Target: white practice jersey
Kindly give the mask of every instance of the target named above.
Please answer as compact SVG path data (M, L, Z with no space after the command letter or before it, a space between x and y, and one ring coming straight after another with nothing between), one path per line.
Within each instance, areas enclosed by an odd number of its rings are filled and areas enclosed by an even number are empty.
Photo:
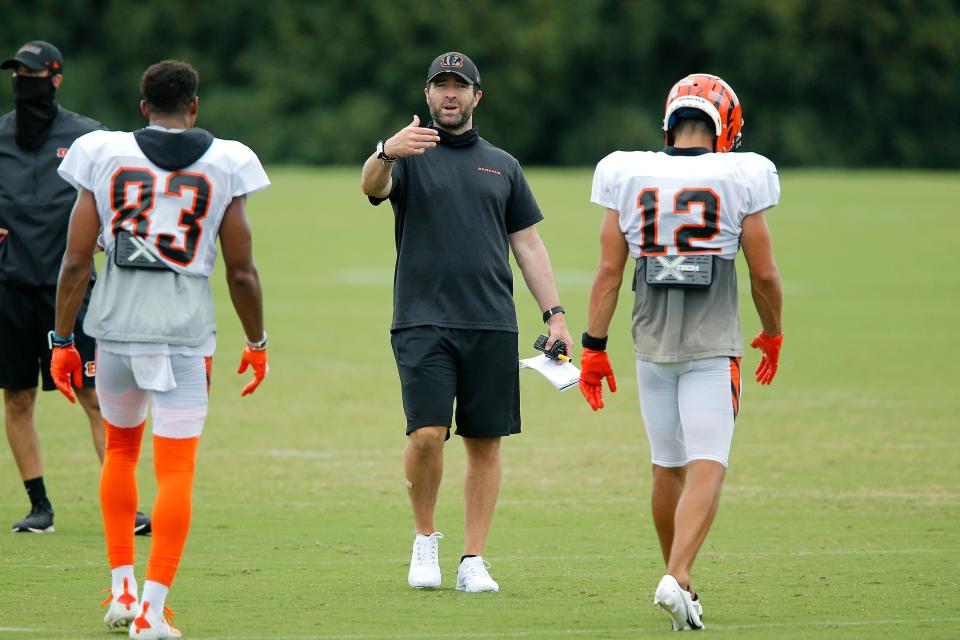
M108 256L104 271L96 283L83 327L102 347L129 355L163 354L171 352L210 355L214 344L215 322L208 280L217 256L217 239L225 211L233 199L267 188L270 183L256 154L240 142L217 139L197 128L184 131L151 127L138 133L98 131L79 137L70 148L58 171L73 186L91 191L95 199L101 227L100 242ZM117 235L122 229L134 235L124 239L170 269L147 270L115 266ZM172 157L180 158L179 164L169 162L170 170L159 167ZM192 147L196 154L176 155L179 150ZM137 140L149 145L146 154Z
M645 151L610 153L596 167L590 201L618 212L621 230L625 236L632 256L691 254L716 254L732 261L738 252L742 221L745 216L777 205L780 194L779 178L774 164L763 156L753 153L705 153L694 155L682 155Z
M780 189L776 168L768 159L753 153L712 153L704 149L670 149L660 152L613 152L596 166L591 201L619 213L619 224L633 257L638 258L634 276L633 334L637 359L660 363L681 362L722 356L741 357L742 344L735 262L744 217L778 204ZM646 284L646 256L714 254L712 284L703 288L662 287Z
M145 240L147 250L174 270L185 274L210 276L217 254L216 240L224 212L234 197L245 195L268 187L270 183L256 153L238 141L214 139L208 150L193 164L175 171L168 171L153 164L142 151L131 132L95 131L78 138L70 148L59 169L60 176L76 187L90 190L95 197L101 224L104 251L110 252L118 229L124 228Z

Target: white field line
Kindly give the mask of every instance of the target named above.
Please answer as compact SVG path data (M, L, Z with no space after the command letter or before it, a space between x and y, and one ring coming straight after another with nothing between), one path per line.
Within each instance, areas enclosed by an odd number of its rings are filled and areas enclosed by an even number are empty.
M710 550L700 551L700 558L712 560L731 558L758 559L762 558L791 557L806 558L848 556L865 556L869 557L884 556L941 555L954 558L960 549L901 549L893 550L873 549L849 550L809 550L758 552L754 551L727 552ZM561 563L566 562L587 563L609 561L656 559L662 558L658 550L643 554L605 554L514 556L488 556L495 562L509 563L526 562ZM392 565L409 563L409 559L404 557L388 558L368 558L357 556L333 560L319 560L318 564L322 566L330 564L373 564ZM236 566L248 567L251 562L241 562Z
M755 559L784 557L807 558L847 556L864 556L868 557L926 555L942 555L946 557L955 557L960 553L960 549L943 548L917 549L853 549L774 551L766 552L701 550L699 558L710 560L725 560L729 558ZM613 554L494 556L488 556L495 563L521 563L526 562L559 563L589 563L631 560L654 560L662 558L659 551L653 549L648 553ZM324 558L315 559L312 564L317 567L336 565L355 565L359 564L388 566L405 565L410 562L408 557L363 557L354 549L342 551L332 546L325 549L323 553L348 555L349 557L332 559ZM244 560L239 561L220 559L215 567L219 569L241 569L259 565L263 567L301 567L310 564L301 559L294 562L280 562L273 560L261 563ZM53 570L62 569L64 564L32 564L28 562L20 562L22 568Z
M398 633L278 636L273 640L355 640L457 638L477 639L492 638L578 637L633 636L639 633L661 633L665 631L663 624L655 626L612 629L572 629L566 630L552 629L505 632L422 632L407 634ZM749 630L794 628L822 628L867 627L915 624L939 624L960 622L960 617L942 617L908 619L904 618L877 620L854 621L846 620L827 620L761 623L753 624L707 624L707 630L714 632L733 632ZM261 640L261 637L232 637L211 638L211 640Z
M500 638L577 637L587 636L598 637L615 635L619 636L663 632L664 625L656 626L597 629L571 629L567 630L553 629L505 632L421 632L406 634L399 634L395 632L371 634L299 635L269 636L275 640L337 640L424 639L465 638L469 639ZM769 629L800 628L837 628L935 624L960 623L960 617L938 617L934 618L902 618L875 620L831 620L799 621L746 624L709 624L708 629L714 633ZM262 640L264 636L226 636L209 638L209 640ZM33 631L27 629L0 627L0 632L19 633ZM58 633L67 634L72 630L66 630Z

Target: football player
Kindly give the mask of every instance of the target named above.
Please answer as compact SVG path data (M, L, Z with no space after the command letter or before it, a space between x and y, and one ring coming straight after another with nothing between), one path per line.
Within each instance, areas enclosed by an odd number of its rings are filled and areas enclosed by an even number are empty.
M759 384L770 384L776 373L783 336L781 326L782 289L763 212L779 203L780 188L777 170L767 158L754 153L732 153L740 144L743 120L740 102L731 87L716 75L692 74L678 81L668 93L663 124L665 147L662 151L612 152L596 166L591 201L606 209L600 232L600 262L590 296L587 331L583 335L581 391L594 411L604 407L601 384L605 377L612 393L617 387L605 347L628 255L635 259L633 329L641 411L651 449L653 470L652 511L666 570L655 591L654 603L668 613L674 630L703 628L702 607L690 579L691 568L716 513L740 401L742 341L738 305L735 257L742 246L749 270L752 294L762 329L750 345L764 352L755 376Z
M215 346L214 312L209 281L220 241L231 298L247 339L238 374L252 366L255 378L242 390L242 396L254 392L267 370L267 340L263 325L261 289L251 250L251 232L245 210L246 196L270 185L256 154L239 142L218 139L196 126L198 73L187 63L169 60L150 66L142 75L140 108L150 126L131 133L98 131L80 137L69 150L58 172L78 189L58 283L55 330L49 335L53 351L51 372L58 389L73 403L72 379L80 387L81 364L70 333L89 277L90 262L99 238L108 257L103 273L95 284L83 330L98 340L96 389L105 423L107 440L100 492L112 586L105 621L112 628L129 626L129 637L138 639L177 638L182 634L170 624L164 607L188 534L196 453L207 412L211 361ZM136 471L148 402L151 406L157 495L153 515L153 541L141 597L135 580L133 524L137 494Z

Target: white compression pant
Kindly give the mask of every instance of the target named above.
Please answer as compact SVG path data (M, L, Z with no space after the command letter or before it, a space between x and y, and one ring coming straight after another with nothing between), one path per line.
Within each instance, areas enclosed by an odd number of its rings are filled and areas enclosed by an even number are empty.
M740 358L716 357L676 363L657 363L637 360L637 375L642 415L650 445L653 464L665 467L681 467L696 459L712 460L727 466L736 415L739 409L740 393Z
M211 359L200 356L169 355L175 387L167 391L145 390L138 385L134 362L137 356L124 356L98 349L96 367L96 390L104 420L117 427L134 427L144 422L148 399L151 406L153 434L163 437L179 439L197 437L202 433L208 406L208 365Z

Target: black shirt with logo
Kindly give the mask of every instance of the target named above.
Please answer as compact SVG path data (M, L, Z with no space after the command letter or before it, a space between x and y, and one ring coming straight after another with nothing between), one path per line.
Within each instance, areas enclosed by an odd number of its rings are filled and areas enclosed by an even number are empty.
M16 112L12 111L0 117L0 228L7 228L9 232L5 239L0 239L0 284L22 288L55 287L65 249L68 223L77 194L76 190L58 175L57 170L68 149L77 138L89 132L105 128L98 122L60 107L51 127L47 140L36 149L24 149L15 142Z
M475 143L465 146L439 144L422 155L402 158L395 162L392 171L392 188L389 196L395 215L395 234L397 253L394 282L394 314L391 330L428 325L465 329L518 331L513 296L513 276L509 261L509 235L539 222L543 216L517 160L478 136ZM377 206L383 199L369 198Z

